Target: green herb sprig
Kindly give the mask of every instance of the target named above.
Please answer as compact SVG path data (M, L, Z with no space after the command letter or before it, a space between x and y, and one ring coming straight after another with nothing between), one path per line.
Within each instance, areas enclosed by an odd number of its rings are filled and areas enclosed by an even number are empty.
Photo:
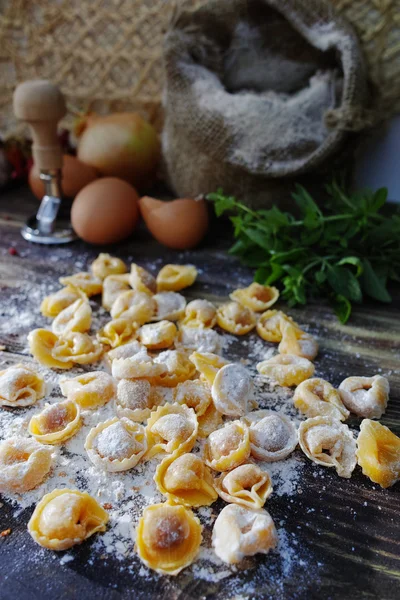
M306 304L308 298L328 298L342 324L349 319L353 303L361 303L364 295L385 303L392 302L386 284L391 280L400 281L400 211L384 214L383 207L387 198L387 188L381 188L374 193L369 191L348 194L335 182L327 187L328 197L323 206L319 206L302 186L297 185L293 197L298 207L298 216L282 211L275 206L270 209L253 210L230 196L224 195L222 189L207 195L207 199L214 202L217 217L229 211L236 241L229 253L241 258L244 264L256 268L255 280L264 285L279 284L283 297L290 306Z

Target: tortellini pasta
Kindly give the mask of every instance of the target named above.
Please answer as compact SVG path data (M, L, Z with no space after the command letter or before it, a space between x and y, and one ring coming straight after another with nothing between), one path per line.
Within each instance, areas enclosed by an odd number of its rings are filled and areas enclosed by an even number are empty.
M112 377L108 374L102 371L95 371L82 374L70 379L62 379L60 382L60 387L63 395L80 406L83 409L95 409L109 402L116 394L116 385Z
M87 296L80 289L72 285L62 288L56 292L45 297L41 303L40 310L43 316L51 318L56 317L59 313L79 299L83 299Z
M157 289L159 292L166 291L179 291L190 286L195 282L197 275L197 271L195 267L190 265L182 265L166 264L159 272L157 276Z
M214 525L212 537L212 545L217 556L226 563L231 564L239 563L245 556L252 556L258 553L266 554L277 546L278 538L274 523L268 512L264 509L252 510L236 504L230 504L223 509L218 516Z
M212 385L212 396L215 406L219 412L225 415L234 417L243 416L248 412L249 405L253 389L252 379L248 371L242 365L230 363L221 368L216 375Z
M92 311L87 298L83 299L79 299L59 313L52 322L52 331L57 335L62 335L68 332L72 332L72 331L84 333L90 329L92 317Z
M105 278L103 282L102 301L102 305L105 310L110 311L115 301L121 293L131 290L130 283L130 278L128 274L122 274L120 275L110 275Z
M144 427L125 418L120 419L116 417L107 421L100 423L95 427L91 429L86 439L85 448L90 460L98 467L110 472L119 472L131 469L136 466L147 450L147 442Z
M175 348L181 348L185 350L197 351L199 353L213 353L220 354L222 351L224 341L222 336L218 334L215 330L209 328L193 327L181 324L179 330L175 344Z
M149 294L142 292L138 292L134 290L131 290L122 292L118 295L111 308L110 313L113 319L119 318L123 317L134 321L140 325L145 323L151 319L155 310L155 302Z
M135 422L143 422L149 417L153 408L160 403L160 398L156 391L157 389L152 386L148 380L144 379L128 380L130 379L121 379L118 383L117 389L116 408L117 415L120 417L125 417Z
M74 435L81 426L80 411L79 406L72 401L70 399L53 404L47 404L42 412L33 416L29 423L28 430L31 435L35 437L37 441L47 444L57 444L65 441Z
M200 374L202 379L206 381L211 387L216 375L219 370L224 366L228 364L227 360L216 354L208 352L204 353L199 352L195 352L190 355L189 359L195 366L197 370Z
M54 352L58 347L60 340L58 336L52 332L45 329L35 329L29 333L28 338L30 353L43 365L52 368L65 369L69 369L73 367L73 363L72 360L60 360L55 357Z
M249 426L251 454L256 458L268 462L272 462L284 459L293 452L297 445L298 439L296 428L289 418L281 413L265 410L259 410L246 415L243 420Z
M138 325L129 318L121 317L110 321L101 329L98 331L97 336L98 340L103 344L112 348L115 348L128 342L135 338L137 334Z
M148 271L141 267L133 263L131 266L130 280L130 284L133 289L139 292L143 292L151 295L156 293L157 289L157 285L156 280Z
M45 395L46 389L44 378L29 366L22 364L17 364L0 371L0 406L17 407L24 407L29 406L35 403Z
M260 316L257 322L256 330L259 336L266 341L278 343L281 342L284 326L288 323L296 325L291 317L278 310L268 310Z
M178 293L168 291L158 293L153 296L153 299L155 303L155 311L151 320L154 321L166 320L175 321L182 319L185 312L186 302L185 297Z
M295 407L308 417L323 416L330 416L342 421L347 419L350 414L342 402L339 392L328 382L320 378L312 378L301 383L296 389L293 398Z
M105 531L108 520L108 513L100 506L96 500L87 493L64 488L66 489L56 489L45 495L37 505L28 524L28 530L35 542L48 549L59 551L68 549L77 544L81 543L95 533Z
M315 463L325 466L335 468L340 477L350 478L356 464L356 442L348 426L342 423L337 419L330 416L319 416L310 418L300 424L299 431L299 444L304 453Z
M197 328L205 327L206 328L211 328L215 326L217 321L217 311L214 305L210 302L204 299L197 299L188 303L185 310L185 317L182 323L188 327Z
M246 424L240 421L234 421L225 424L223 427L212 432L207 439L204 449L204 457L205 463L215 471L226 471L232 469L246 461L250 455L250 445L249 430Z
M198 553L202 538L202 529L199 519L195 517L192 511L180 505L171 505L167 503L150 505L144 509L143 514L139 521L136 533L136 547L139 557L147 567L161 574L176 575L184 568L191 564Z
M28 340L31 354L42 364L50 368L69 369L75 364L88 364L96 362L101 356L103 352L103 348L101 344L87 334L78 332L69 332L62 336L58 336L52 332L44 329L34 329L28 336Z
M50 448L45 446L30 438L17 437L13 437L0 442L0 493L21 493L32 489L38 486L44 479L51 469L52 461L52 452Z
M204 413L198 416L198 438L206 438L222 424L223 420L222 414L217 410L213 402L212 401Z
M101 294L102 290L102 281L91 273L87 272L80 272L73 275L65 277L60 277L59 282L63 285L73 285L81 290L89 297L95 295Z
M356 452L358 463L362 469L363 474L375 483L379 484L383 488L387 488L393 485L400 480L400 437L397 436L387 427L378 422L373 421L369 419L364 419L361 424L360 428L360 432L357 439L357 450Z
M154 360L155 363L159 363L165 366L167 370L154 378L154 382L155 384L167 387L174 387L179 383L192 378L196 371L195 367L184 352L173 350L166 350L158 355Z
M91 270L94 276L102 281L108 276L113 275L123 274L127 272L127 268L124 262L120 258L111 256L110 254L104 253L100 253L91 265Z
M162 405L152 412L147 422L146 431L148 446L148 451L145 458L149 459L160 453L173 454L175 456L191 451L196 441L198 428L198 423L194 410L184 405L180 405L176 403Z
M253 282L250 286L236 290L229 295L231 299L256 312L266 311L270 307L279 299L279 292L277 288L268 286L260 285L259 283Z
M305 332L298 327L288 322L284 324L282 334L282 339L278 347L279 354L292 354L309 359L311 361L317 356L319 347L316 340L312 335Z
M167 496L169 502L173 504L180 504L191 507L207 506L214 502L218 496L213 486L213 479L209 470L199 456L190 453L186 453L177 457L171 456L166 457L158 466L154 477L158 490L163 494Z
M281 386L287 386L289 387L296 386L314 375L315 368L312 362L305 358L289 354L279 354L257 364L257 369L260 374L267 377Z
M186 405L190 408L193 408L197 416L198 417L204 414L211 403L213 402L209 386L200 380L188 380L179 384L175 389L174 398L175 402Z
M112 361L112 375L117 379L138 379L145 378L152 381L157 377L167 374L167 367L164 363L157 362L148 354L145 348L141 347L141 349L131 356L124 358L114 358Z
M144 346L151 350L159 350L168 348L173 345L177 331L175 324L167 320L163 320L158 322L145 325L142 326L139 331L139 340Z
M220 306L217 311L217 324L223 329L236 335L243 335L251 331L256 325L256 317L253 311L242 305L237 302L232 301L232 302L227 303Z
M241 465L228 472L223 474L215 479L214 486L220 497L227 502L237 504L252 509L259 509L263 507L267 499L272 493L272 486L271 479L268 473L261 470L259 466L250 463Z
M388 380L380 375L376 375L372 377L350 377L345 379L340 385L338 389L341 399L346 408L356 415L366 418L380 418L385 411L389 397L389 393L390 389Z

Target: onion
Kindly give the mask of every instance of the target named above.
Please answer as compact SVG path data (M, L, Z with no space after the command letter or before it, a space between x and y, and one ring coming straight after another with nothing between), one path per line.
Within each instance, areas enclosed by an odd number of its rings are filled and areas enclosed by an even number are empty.
M160 146L157 134L154 128L137 113L116 113L106 116L91 115L80 119L75 128L75 132L79 139L77 156L81 161L96 168L102 175L118 177L127 181L137 187L143 187L153 182L160 155Z

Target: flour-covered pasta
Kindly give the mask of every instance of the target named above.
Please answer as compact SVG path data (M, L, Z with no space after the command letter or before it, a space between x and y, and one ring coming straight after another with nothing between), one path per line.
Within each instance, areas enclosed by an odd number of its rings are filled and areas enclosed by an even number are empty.
M46 444L57 444L65 441L74 435L81 426L80 410L78 405L68 399L67 400L52 404L46 404L44 409L39 413L34 415L29 422L28 430L31 435L35 437L37 441Z
M343 421L348 418L349 412L344 405L341 399L339 392L328 382L320 378L312 378L301 383L296 389L293 399L295 407L308 417L323 416L329 416Z
M249 430L246 424L240 421L227 422L223 427L212 432L207 439L204 449L204 459L206 464L215 471L228 471L245 462L250 457L250 445Z
M60 278L59 281L63 286L71 285L75 286L81 290L89 297L95 295L101 294L102 290L102 281L91 273L87 272L80 272L69 276Z
M257 369L260 374L267 377L281 386L287 386L289 387L296 386L313 376L315 368L312 362L305 358L289 354L279 354L257 364Z
M266 311L270 307L279 299L279 292L277 288L269 286L260 285L259 283L254 282L246 288L237 289L229 295L231 299L256 312Z
M216 375L219 370L224 366L228 364L228 361L220 356L214 353L206 352L193 352L189 357L190 361L194 364L202 379L206 381L212 387Z
M223 348L224 338L211 328L199 327L194 327L180 324L175 344L176 349L183 349L189 351L195 351L199 353L210 353L221 354Z
M197 417L193 409L175 403L162 405L152 412L147 422L146 431L148 446L148 451L146 457L148 459L160 453L179 455L190 451L196 442L198 427Z
M246 415L243 420L249 426L251 454L256 458L268 462L273 462L284 459L293 452L297 445L298 441L297 431L295 426L290 419L281 413L267 410L264 409L252 412Z
M356 452L358 463L362 469L363 474L375 483L379 484L383 488L387 488L393 485L400 480L400 437L397 436L387 427L378 422L368 419L364 419L361 424L360 428L360 432L357 439L357 452Z
M252 509L259 509L263 507L267 499L272 494L272 485L270 476L266 471L262 471L259 466L251 463L241 465L226 473L224 473L215 479L214 486L220 497L227 502L237 504Z
M212 397L217 410L224 415L235 417L240 416L244 416L248 411L251 398L253 391L253 385L251 377L249 373L242 365L232 363L222 367L217 373L212 385Z
M92 311L87 298L83 299L79 299L59 313L52 322L52 331L57 335L62 335L68 332L74 331L84 333L90 330L92 315Z
M94 276L102 281L107 277L111 275L116 275L123 274L127 272L127 268L124 262L120 258L111 256L110 254L104 253L100 253L96 259L92 262L91 266L91 270Z
M278 343L281 342L283 333L284 326L288 323L296 325L291 317L281 311L273 309L274 310L268 310L261 315L257 322L256 330L259 336L266 341Z
M56 317L59 313L79 299L83 299L87 296L80 289L72 285L65 286L56 292L45 297L41 303L40 310L43 316L51 318Z
M217 310L212 303L204 299L197 299L188 303L185 310L185 317L182 322L185 326L193 328L211 328L215 326L217 321Z
M176 292L192 285L196 279L197 275L197 271L195 267L190 265L182 265L166 264L159 272L157 276L157 289L159 292L166 291L172 291Z
M52 461L52 450L47 446L42 445L32 438L12 437L0 442L0 493L22 493L38 486L44 479L51 469Z
M62 394L72 401L76 403L83 409L95 409L107 403L115 397L116 393L116 385L113 379L109 374L102 371L95 371L82 374L75 377L67 379L65 378L60 380L60 386Z
M46 385L43 377L28 365L21 364L17 364L0 371L0 406L17 407L24 407L29 406L35 403L45 395L46 389Z
M141 327L138 334L140 342L146 347L151 350L159 350L168 348L172 346L174 342L177 333L177 329L174 323L166 320L163 320L158 322L145 325Z
M183 295L175 292L167 291L165 292L160 292L154 295L153 299L155 303L155 310L151 320L156 321L166 320L175 321L182 319L185 313L186 301Z
M105 278L103 282L102 299L102 305L105 310L110 311L115 301L121 293L131 290L130 282L130 278L128 274L122 274L120 275L110 275Z
M115 348L128 342L134 339L137 335L138 325L129 318L121 317L112 320L105 324L105 326L98 331L97 338L103 345Z
M235 335L243 335L251 331L256 325L256 318L255 313L248 308L236 302L232 301L232 302L227 303L220 306L217 311L217 324L223 329Z
M157 289L157 285L156 280L148 271L138 265L133 263L131 266L130 279L130 283L132 288L137 291L146 293L151 295L156 293Z
M312 335L305 332L303 330L289 322L286 322L283 327L282 332L282 339L278 347L279 354L291 354L306 358L311 361L317 356L319 347L316 340Z
M379 419L385 411L389 397L390 386L386 378L379 375L371 377L348 377L341 383L338 389L341 399L346 408L358 416L366 418L375 418Z
M151 412L161 401L161 397L158 393L156 387L152 386L148 380L144 379L138 379L134 380L128 379L122 379L118 382L117 391L117 396L115 404L117 414L120 418L125 417L135 422L144 422L150 416Z
M155 302L151 296L144 292L140 292L133 290L122 292L118 295L111 308L110 313L113 319L122 318L130 319L140 325L145 323L151 319L155 311Z

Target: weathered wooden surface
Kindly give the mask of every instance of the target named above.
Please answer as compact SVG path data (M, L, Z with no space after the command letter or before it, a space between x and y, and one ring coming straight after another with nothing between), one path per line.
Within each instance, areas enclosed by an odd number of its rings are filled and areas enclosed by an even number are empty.
M12 510L6 503L0 510L0 531L12 527L12 534L0 540L0 599L40 600L82 598L118 600L122 598L181 600L199 599L220 600L231 598L373 598L396 599L400 593L400 484L384 491L363 477L358 467L350 481L341 479L326 468L323 481L315 477L315 466L308 462L297 493L289 499L284 496L270 499L267 506L277 523L282 520L301 556L308 556L293 566L289 573L280 572L275 555L253 559L248 568L218 583L194 580L184 572L175 579L154 576L150 581L121 569L121 563L111 558L94 557L91 565L87 562L91 549L90 541L72 551L76 559L62 566L52 553L39 550L25 530L31 511L27 509L17 520L12 517ZM100 250L78 242L67 247L49 248L29 244L20 237L19 228L24 218L38 206L28 192L18 191L0 196L0 344L7 347L0 355L0 365L20 361L26 350L27 323L30 311L37 315L36 327L44 323L38 311L41 287L56 283L60 275L85 268ZM346 375L381 372L390 376L391 398L382 422L400 435L400 292L396 290L392 306L372 304L357 308L349 324L342 327L328 308L317 304L289 312L318 336L321 350L316 363L318 372L336 386ZM202 269L199 281L190 292L191 296L224 297L240 281L251 278L251 274L225 253L227 241L215 227L204 246L196 251L181 254L166 250L142 233L133 240L111 249L116 255L157 269L160 263L189 261ZM238 358L246 355L246 349L238 342L231 350ZM14 246L20 255L14 257L7 251ZM22 315L20 322L15 321L16 306Z

